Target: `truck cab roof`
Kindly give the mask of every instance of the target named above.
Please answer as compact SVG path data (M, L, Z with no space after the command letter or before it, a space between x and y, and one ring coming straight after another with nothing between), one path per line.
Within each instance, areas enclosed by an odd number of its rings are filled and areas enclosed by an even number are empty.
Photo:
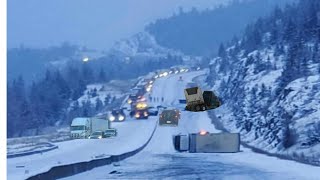
M87 117L77 117L79 118L74 118L72 121L71 126L83 125L91 118Z

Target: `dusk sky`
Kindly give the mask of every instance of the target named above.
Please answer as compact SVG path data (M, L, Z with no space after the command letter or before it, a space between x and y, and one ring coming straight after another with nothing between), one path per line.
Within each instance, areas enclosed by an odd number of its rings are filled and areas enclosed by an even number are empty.
M17 47L21 44L30 47L47 47L53 45L57 45L65 41L80 45L84 45L88 47L102 50L110 48L114 42L120 39L129 37L134 34L144 29L144 26L158 18L167 17L178 11L180 6L187 10L193 7L200 9L211 8L222 2L226 2L229 0L159 0L157 1L143 0L54 0L8 0L8 48Z

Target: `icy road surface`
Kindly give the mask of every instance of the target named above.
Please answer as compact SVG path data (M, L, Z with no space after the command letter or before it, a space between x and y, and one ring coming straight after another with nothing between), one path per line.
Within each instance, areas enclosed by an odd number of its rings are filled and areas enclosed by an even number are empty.
M112 126L118 130L118 136L113 138L99 139L80 139L54 143L59 146L59 148L42 154L37 154L28 156L13 158L7 160L7 175L9 180L16 180L25 179L33 175L43 172L48 171L51 167L66 164L68 164L85 161L89 161L95 158L107 157L111 155L115 155L120 154L134 150L142 146L149 138L156 124L156 118L152 117L147 120L136 120L128 118L125 122L112 123Z
M273 179L295 179L299 180L304 179L308 180L319 179L320 175L320 167L315 167L285 160L281 160L274 157L270 157L252 152L248 149L241 147L242 152L227 154L202 154L180 153L174 151L172 140L172 135L179 133L185 133L198 132L201 128L213 132L217 132L208 117L206 112L190 112L182 111L179 127L158 127L152 139L147 147L140 153L133 157L120 162L120 166L114 166L110 165L97 168L65 179L77 180L82 179L176 179L208 179L245 180L258 179L256 180ZM206 72L200 71L187 73L182 75L174 75L157 80L151 95L154 96L164 97L164 105L169 106L177 106L178 98L183 97L183 91L185 84L193 78ZM182 76L184 81L178 81L179 76Z

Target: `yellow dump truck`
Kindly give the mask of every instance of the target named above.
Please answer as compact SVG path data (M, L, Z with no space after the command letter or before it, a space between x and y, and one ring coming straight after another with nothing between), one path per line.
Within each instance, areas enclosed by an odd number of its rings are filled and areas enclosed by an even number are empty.
M186 104L185 110L197 112L199 111L203 111L217 108L217 107L221 106L221 103L218 98L213 92L214 91L204 91L203 93L199 87L191 87L193 88L188 88L184 90L185 98L186 96L186 100L187 106Z

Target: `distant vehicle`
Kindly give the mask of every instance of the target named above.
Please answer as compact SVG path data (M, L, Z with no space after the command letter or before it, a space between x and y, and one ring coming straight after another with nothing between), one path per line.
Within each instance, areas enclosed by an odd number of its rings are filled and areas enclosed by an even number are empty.
M117 130L113 128L111 128L104 131L105 138L106 137L113 137L117 136Z
M160 113L159 121L159 125L162 126L168 125L171 126L178 126L178 124L180 117L180 111L175 109L176 110L166 110L162 111L161 115Z
M92 139L99 139L106 138L104 131L96 131L94 132L87 138Z
M146 100L147 99L143 96L138 96L137 100L135 101L138 102L145 102Z
M159 110L166 109L167 107L160 105L158 105L157 108Z
M126 117L125 113L124 113L123 109L115 109L113 110L112 110L108 117L109 121L114 122L121 122L125 121Z
M138 97L136 94L130 94L127 101L129 105L130 104L131 104L137 101Z
M70 135L72 139L81 138L88 138L93 132L98 131L102 131L106 130L110 128L110 121L106 120L107 119L95 118L83 117L79 117L74 119L73 118L70 129Z
M138 91L137 95L139 96L143 96L146 92L146 90L145 85L138 85L136 89L135 87L136 91L137 89Z
M158 114L158 109L154 107L148 107L148 112L150 116L157 116Z
M147 109L143 110L136 110L135 113L135 118L138 119L148 119L149 116L148 111Z
M197 112L199 111L203 111L217 108L221 106L221 103L218 98L213 92L214 91L205 91L202 93L201 89L198 87L194 87L186 89L185 88L184 92L186 99L187 104L185 108L185 110Z
M133 111L134 115L135 118L138 119L148 119L149 115L148 110L148 106L146 102L138 102L134 107Z
M173 137L174 144L174 148L179 152L183 151L187 151L191 153L235 153L240 151L240 134L238 133L210 133L206 131L203 130L198 133L194 133L187 135L182 135L180 134Z

